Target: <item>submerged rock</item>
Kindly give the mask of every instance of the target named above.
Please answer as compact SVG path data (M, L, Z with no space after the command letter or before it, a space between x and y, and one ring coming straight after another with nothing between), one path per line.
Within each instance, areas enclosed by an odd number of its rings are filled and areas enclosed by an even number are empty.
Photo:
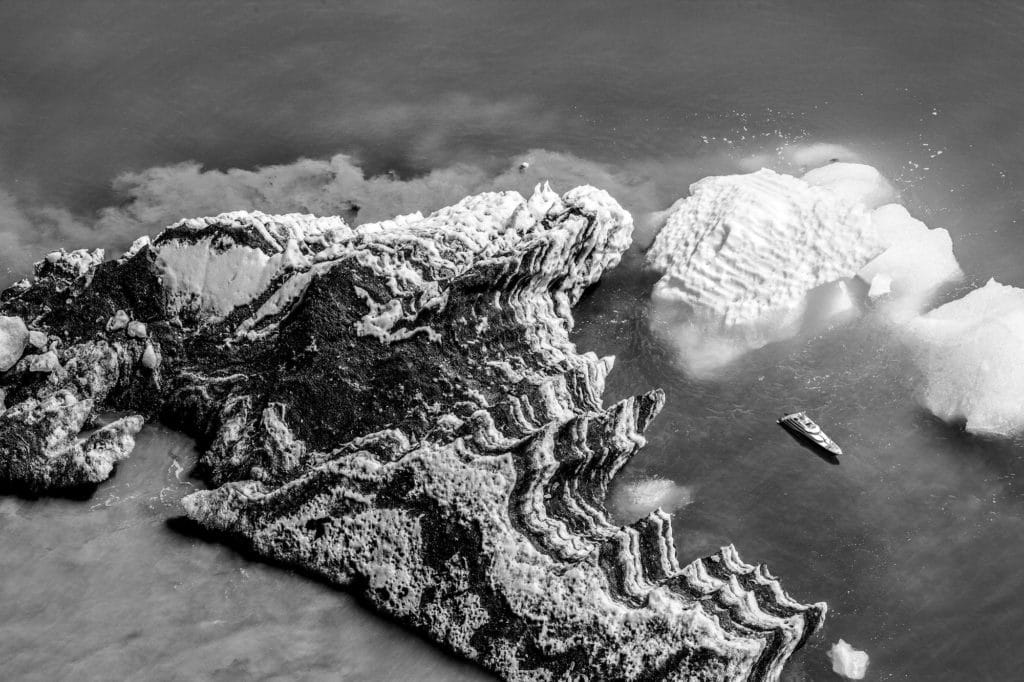
M101 408L161 417L207 443L199 472L215 487L184 498L185 512L199 524L274 560L293 565L357 592L376 607L508 679L778 679L785 661L822 623L826 605L796 603L764 568L743 563L731 546L682 568L676 559L669 516L658 509L624 528L609 522L603 504L611 478L644 445L643 431L664 404L658 389L605 407L600 397L613 359L578 353L568 339L572 307L631 243L632 219L608 194L585 186L559 196L545 186L527 200L515 192L481 194L425 217L416 214L352 228L339 219L240 213L180 222L117 260L76 270L41 271L34 284L5 291L0 312L22 316L65 342L55 351L62 367L48 378L16 370L0 376L12 407L0 419L0 476L37 486L104 475L102 463L127 453L142 416L124 418L82 440L79 433ZM145 339L107 327L118 313L148 322ZM37 423L52 420L48 440L15 448L16 433L44 434ZM64 447L68 464L50 466Z

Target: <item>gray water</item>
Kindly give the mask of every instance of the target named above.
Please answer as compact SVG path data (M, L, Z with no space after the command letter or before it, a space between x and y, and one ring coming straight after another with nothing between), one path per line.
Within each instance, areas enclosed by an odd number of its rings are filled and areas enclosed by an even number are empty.
M359 186L368 210L433 208L464 189L478 189L522 157L535 160L532 172L551 172L560 190L583 180L606 187L636 214L665 207L704 174L739 171L744 158L796 143L842 143L894 180L911 212L932 226L949 228L968 288L989 278L1024 287L1020 184L1024 175L1023 6L996 2L343 3L301 2L9 2L0 3L0 267L4 284L28 272L31 260L53 246L120 246L180 215L248 207L325 212L351 188L321 166L295 163L344 153L368 175L393 171L388 185ZM673 520L681 560L686 561L733 541L747 561L765 561L796 598L830 602L826 629L793 658L787 674L792 681L832 679L824 651L840 637L872 655L868 679L1003 680L1020 678L1024 547L1020 441L971 437L930 417L913 402L911 365L885 331L865 318L753 352L712 382L688 379L647 334L642 312L650 287L637 249L580 305L575 340L582 349L618 355L607 400L661 385L669 403L649 429L649 446L624 470L612 493L612 514L630 521L620 490L647 476L671 479L691 492ZM190 442L158 425L146 429L133 456L89 501L0 498L0 658L4 679L484 679L485 674L363 609L344 593L180 532L172 523L196 453ZM773 419L792 406L808 407L848 454L836 468L793 444ZM279 164L274 173L217 173ZM428 186L415 178L444 168Z

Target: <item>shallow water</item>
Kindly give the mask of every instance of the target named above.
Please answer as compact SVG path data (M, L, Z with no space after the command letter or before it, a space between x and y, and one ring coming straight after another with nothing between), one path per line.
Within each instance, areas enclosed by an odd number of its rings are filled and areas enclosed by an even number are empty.
M990 277L1024 287L1022 212L1024 77L1024 8L1013 2L786 3L662 2L633 6L587 3L430 3L208 2L189 4L31 1L0 4L0 262L6 282L27 272L32 257L55 245L96 246L151 231L176 207L193 205L159 170L144 183L113 182L116 176L193 159L216 170L352 153L371 174L393 169L401 179L454 164L486 177L508 167L510 157L539 148L575 155L563 177L605 183L635 213L665 207L703 174L744 169L752 156L779 166L778 148L797 142L843 143L895 181L908 208L931 226L949 228L968 288ZM652 280L641 273L639 248L581 304L575 338L582 349L617 354L608 401L659 385L668 391L668 405L649 430L649 446L626 468L612 493L612 511L624 522L638 510L623 489L648 477L669 479L685 490L675 514L676 545L684 562L732 541L747 561L765 561L794 597L830 603L826 630L793 658L787 674L793 680L831 679L824 651L840 637L872 655L868 679L1017 679L1024 655L1015 644L1024 622L1023 498L1016 485L1022 442L971 437L930 417L914 404L912 367L883 327L868 317L751 353L713 382L689 379L647 333L642 313ZM135 455L89 501L0 499L0 656L9 679L471 679L485 675L368 612L343 593L168 527L190 485L184 473L195 455L188 441L156 425L141 438ZM805 407L848 452L837 468L798 446L773 421L781 412ZM217 193L207 175L187 187ZM250 186L236 201L262 195Z

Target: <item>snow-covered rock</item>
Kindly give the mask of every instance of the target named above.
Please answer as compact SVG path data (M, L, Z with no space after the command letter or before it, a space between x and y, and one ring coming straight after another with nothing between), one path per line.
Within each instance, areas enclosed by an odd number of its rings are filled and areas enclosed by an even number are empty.
M765 169L753 173L705 178L691 186L691 195L674 203L647 257L648 265L663 275L653 288L651 325L655 332L675 345L690 372L707 375L747 351L790 336L814 320L806 317L809 293L829 283L838 283L837 309L816 306L809 312L827 317L838 310L853 311L860 309L841 280L859 277L869 283L878 278L879 289L888 277L894 300L915 313L940 284L961 275L946 230L930 230L893 201L894 189L876 169L860 163L831 163L797 178Z
M847 679L859 680L865 677L869 661L868 653L855 649L841 638L837 643L832 646L827 655L832 665L833 672Z
M29 341L29 332L24 322L20 317L12 316L0 316L0 372L7 371L16 364L21 357Z
M986 285L909 322L906 327L904 338L922 375L919 396L921 404L937 416L946 421L966 420L966 430L979 433L1012 434L1024 429L1024 290L990 280Z
M256 212L237 211L212 217L183 220L168 228L151 244L164 285L174 310L198 313L209 321L218 321L232 312L236 307L250 303L270 286L271 282L289 271L308 267L310 257L329 241L352 236L352 230L339 217L321 218L300 214L274 216Z

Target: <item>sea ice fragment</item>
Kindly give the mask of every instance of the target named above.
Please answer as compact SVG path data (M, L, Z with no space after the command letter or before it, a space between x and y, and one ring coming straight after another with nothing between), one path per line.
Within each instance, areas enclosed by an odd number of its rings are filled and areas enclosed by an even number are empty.
M1024 429L1024 335L1024 289L1003 285L992 279L986 285L909 322L905 330L905 340L922 375L919 399L923 406L945 421L966 420L966 429L972 432L1008 435Z
M866 652L855 649L841 638L829 651L827 655L832 664L833 671L839 675L848 679L859 680L864 678L869 662L869 657Z

